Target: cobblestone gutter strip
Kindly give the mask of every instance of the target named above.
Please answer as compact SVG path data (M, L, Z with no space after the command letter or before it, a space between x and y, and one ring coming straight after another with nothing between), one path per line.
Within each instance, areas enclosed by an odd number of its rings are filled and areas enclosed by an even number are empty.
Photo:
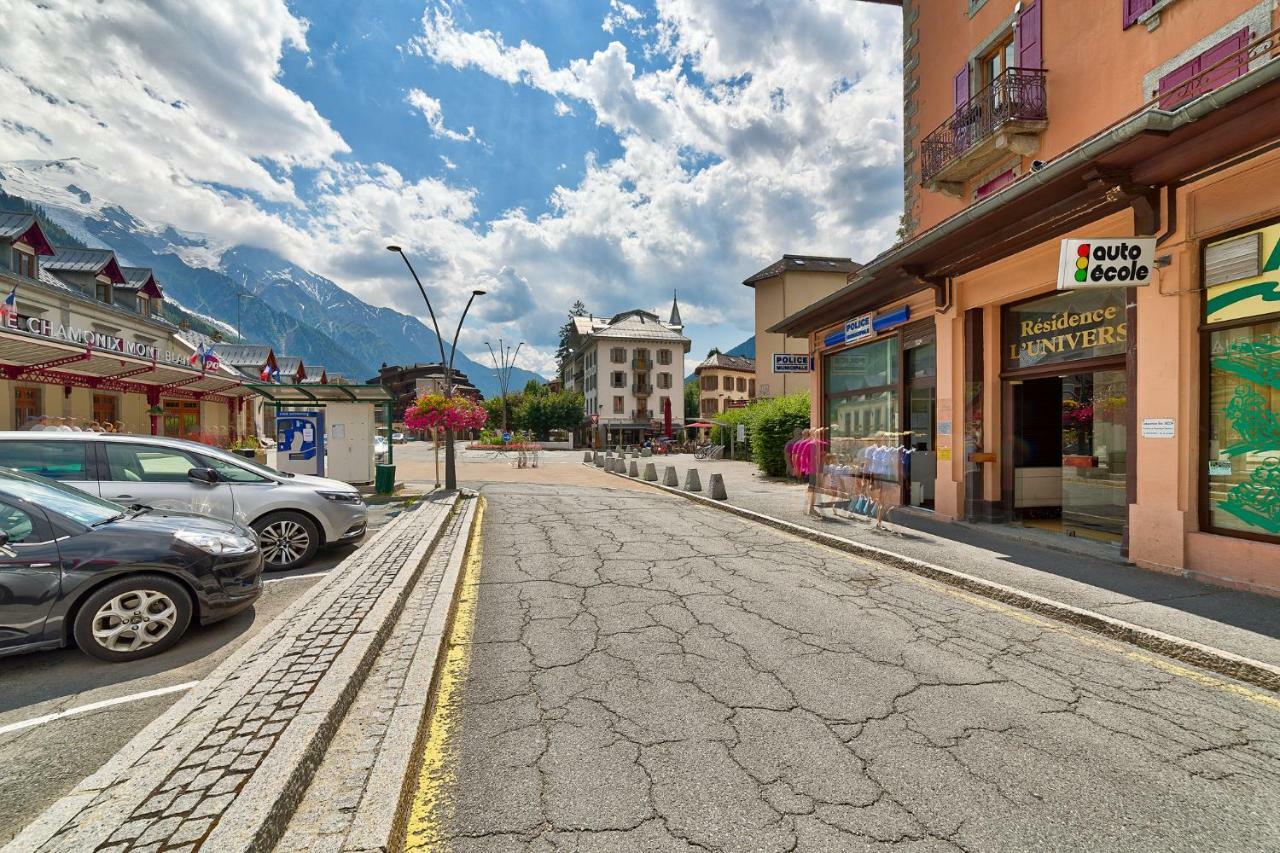
M661 484L641 481L646 485L696 503L745 518L839 550L889 565L1023 609L1051 617L1129 644L1273 691L1280 692L1280 667L1086 610L951 569L776 518ZM634 478L614 473L618 476L637 482Z
M469 500L450 520L420 579L412 590L403 611L341 725L283 838L275 848L276 853L301 853L305 851L381 851L391 848L398 805L419 751L417 744L426 723L427 706L438 662L441 658L467 549L479 523L479 500Z
M362 668L377 652L400 604L452 510L452 499L424 504L398 518L312 588L164 714L151 723L101 769L47 811L4 848L5 853L44 851L140 851L208 849L230 851L270 845L281 819L301 796L327 741L365 673Z

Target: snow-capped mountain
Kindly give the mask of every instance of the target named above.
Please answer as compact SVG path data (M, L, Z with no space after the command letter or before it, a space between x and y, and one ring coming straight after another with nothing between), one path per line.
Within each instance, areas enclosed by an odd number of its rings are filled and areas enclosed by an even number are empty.
M225 330L241 328L245 339L270 344L279 353L301 356L307 365L322 365L329 371L361 383L376 375L381 364L439 361L439 347L435 333L416 318L388 308L370 306L327 278L299 267L271 251L246 245L220 246L201 235L141 221L122 208L92 195L75 184L76 170L90 167L73 160L0 162L0 190L38 205L59 227L87 246L113 248L127 265L153 267L169 299L185 311ZM487 397L500 394L496 372L458 352L455 363ZM538 374L513 368L510 387L516 390Z

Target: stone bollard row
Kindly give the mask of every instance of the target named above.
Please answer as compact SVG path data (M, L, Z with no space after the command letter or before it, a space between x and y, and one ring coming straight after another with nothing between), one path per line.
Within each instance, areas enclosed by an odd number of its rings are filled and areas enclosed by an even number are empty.
M700 477L697 469L689 469L686 474L684 490L692 492L701 491Z

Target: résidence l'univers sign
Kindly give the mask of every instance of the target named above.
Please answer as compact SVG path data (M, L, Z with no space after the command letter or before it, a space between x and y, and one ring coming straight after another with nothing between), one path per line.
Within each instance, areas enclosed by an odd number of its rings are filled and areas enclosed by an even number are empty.
M1121 308L1114 304L1083 310L1065 310L1046 316L1030 318L1017 316L1008 355L1012 362L1026 366L1043 361L1058 361L1112 353L1118 346L1122 349L1127 342L1127 325Z
M69 326L38 317L28 317L22 322L18 317L11 315L4 320L8 328L29 333L40 337L89 346L96 351L116 353L149 360L153 359L159 362L185 365L188 359L182 354L169 350L161 350L153 344L130 340L100 332Z

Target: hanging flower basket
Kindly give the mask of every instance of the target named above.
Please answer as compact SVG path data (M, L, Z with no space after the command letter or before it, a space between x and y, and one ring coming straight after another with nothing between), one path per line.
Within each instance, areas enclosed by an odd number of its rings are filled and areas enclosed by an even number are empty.
M456 431L483 428L488 418L488 413L482 406L465 397L457 396L451 398L438 394L426 394L416 400L414 404L407 408L404 415L404 424L406 428L414 430L426 430L439 429Z

